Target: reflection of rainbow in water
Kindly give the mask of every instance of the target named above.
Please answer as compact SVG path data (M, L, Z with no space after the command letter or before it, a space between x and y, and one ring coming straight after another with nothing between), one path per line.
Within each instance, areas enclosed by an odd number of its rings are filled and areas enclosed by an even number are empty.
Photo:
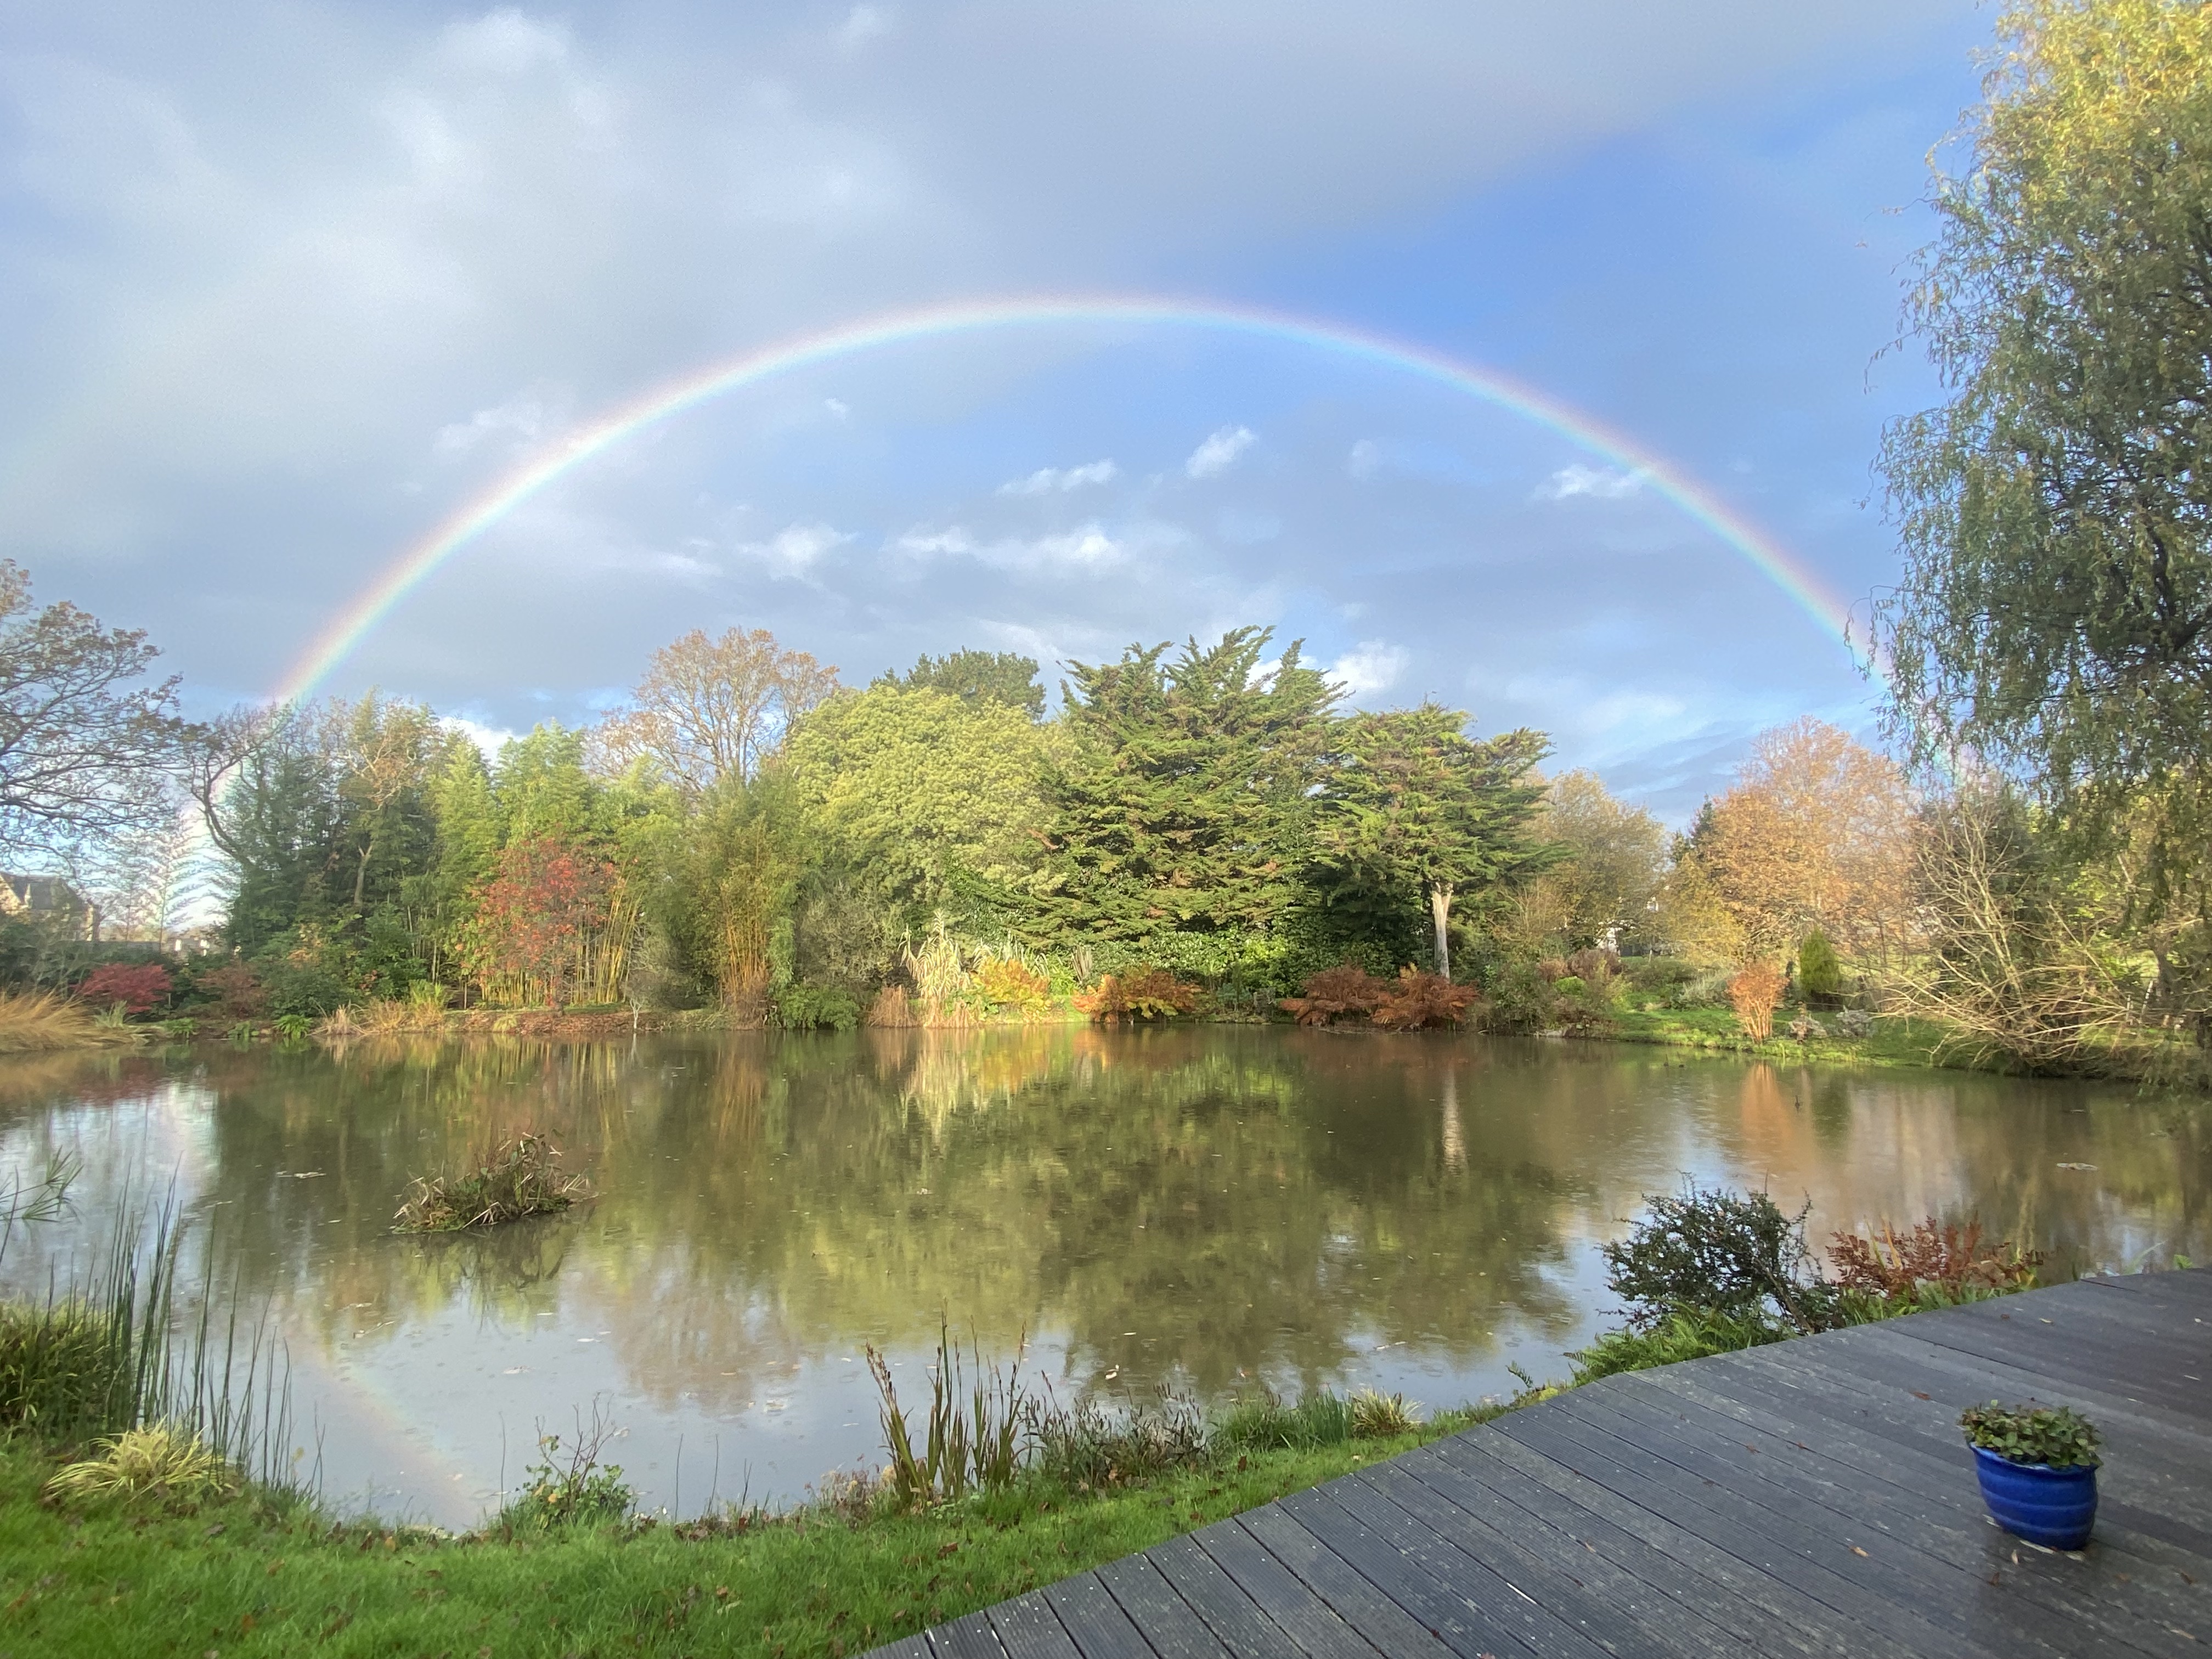
M1589 416L1502 374L1348 325L1212 302L1124 296L1045 295L955 302L900 310L744 352L666 380L580 426L493 482L392 561L316 638L283 677L274 694L281 702L308 695L396 605L450 557L548 485L646 428L726 393L787 374L888 346L1013 327L1131 326L1196 329L1280 342L1389 368L1455 389L1554 431L1589 453L1632 471L1770 580L1807 614L1850 647L1849 610L1814 571L1703 485L1643 445Z

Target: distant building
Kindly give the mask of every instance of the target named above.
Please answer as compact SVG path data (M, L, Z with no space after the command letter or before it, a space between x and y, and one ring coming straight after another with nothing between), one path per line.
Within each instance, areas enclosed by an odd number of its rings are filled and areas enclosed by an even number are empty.
M0 872L0 914L58 923L67 937L94 942L100 940L100 911L62 878Z

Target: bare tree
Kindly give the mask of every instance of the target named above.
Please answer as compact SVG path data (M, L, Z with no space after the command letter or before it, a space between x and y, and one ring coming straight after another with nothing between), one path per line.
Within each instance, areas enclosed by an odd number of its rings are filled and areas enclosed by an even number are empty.
M2073 1062L2091 1045L2124 1032L2135 1021L2142 999L2141 988L2089 916L2080 913L2063 881L2043 867L2023 805L1998 787L1977 784L1929 810L1910 869L1931 949L1904 959L1884 977L1891 1008L1946 1026L1945 1048L1982 1059L2002 1054L2033 1066Z
M642 756L650 759L679 790L702 795L727 778L750 778L777 748L792 723L836 690L836 670L804 652L782 648L766 629L732 629L714 640L696 629L655 653L628 709L613 713L593 733L592 752L598 767L617 772Z
M33 611L28 574L11 562L0 561L0 852L58 857L100 840L156 828L173 808L172 789L193 729L177 715L176 679L140 684L158 653L142 631L104 629L94 617L65 602Z

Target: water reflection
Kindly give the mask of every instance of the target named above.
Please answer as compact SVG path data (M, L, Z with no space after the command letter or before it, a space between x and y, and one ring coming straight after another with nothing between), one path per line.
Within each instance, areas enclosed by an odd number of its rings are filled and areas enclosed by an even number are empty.
M380 1039L325 1053L198 1048L157 1055L53 1057L0 1068L0 1158L27 1163L74 1147L88 1168L75 1222L10 1249L6 1276L29 1283L111 1228L126 1197L175 1179L215 1281L272 1307L291 1341L302 1421L320 1420L331 1488L463 1522L519 1474L533 1426L605 1391L631 1437L619 1455L650 1498L697 1506L709 1455L757 1495L785 1494L874 1444L873 1407L856 1358L871 1341L915 1364L944 1316L1002 1352L1028 1334L1062 1390L1376 1382L1439 1403L1502 1388L1513 1359L1540 1373L1588 1335L1604 1300L1591 1247L1682 1172L1812 1198L1817 1227L1977 1211L1993 1231L2046 1249L2067 1268L2208 1251L2206 1114L2109 1091L1960 1075L1782 1069L1633 1048L1240 1028L1115 1034L1044 1028L998 1032L880 1031L790 1040L763 1034L586 1044ZM550 1130L602 1195L571 1215L474 1238L395 1238L391 1213L412 1176L452 1164L526 1127Z

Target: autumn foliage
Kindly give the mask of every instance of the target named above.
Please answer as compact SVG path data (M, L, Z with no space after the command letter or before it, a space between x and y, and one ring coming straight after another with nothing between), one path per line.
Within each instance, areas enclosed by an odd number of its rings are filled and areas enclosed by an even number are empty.
M1190 1013L1196 1009L1201 994L1198 987L1181 981L1165 969L1153 968L1127 975L1103 975L1094 991L1075 994L1074 1006L1098 1023L1109 1024L1158 1020Z
M76 988L76 996L86 1003L105 1010L120 1003L130 1015L143 1015L167 1000L173 982L168 969L157 963L109 963L95 968Z
M543 993L547 1005L559 1009L581 970L591 935L604 923L617 876L611 865L588 857L554 836L518 841L501 854L495 874L479 890L476 918L464 943L464 956L473 975L488 984L502 982Z
M1051 994L1049 981L1016 957L987 957L974 969L974 982L983 1000L991 1006L1026 1012L1042 1009L1048 1005Z
M1839 1287L1887 1296L1911 1295L1923 1286L1936 1287L1954 1297L1972 1291L2008 1291L2032 1286L2042 1258L2039 1252L2018 1250L2008 1242L1985 1246L1979 1221L1944 1224L1929 1217L1901 1236L1886 1221L1874 1237L1837 1232L1828 1253Z
M1773 1012L1780 1002L1784 983L1783 975L1772 963L1761 960L1745 964L1727 983L1727 992L1741 1025L1753 1042L1765 1042L1771 1035Z
M1308 977L1304 982L1304 996L1280 999L1278 1006L1291 1014L1297 1024L1310 1026L1326 1025L1346 1015L1370 1016L1391 991L1390 984L1348 962Z
M1408 966L1401 969L1397 981L1390 987L1371 1016L1374 1024L1383 1029L1401 1031L1432 1027L1455 1027L1480 994L1474 987L1454 982L1437 974Z

